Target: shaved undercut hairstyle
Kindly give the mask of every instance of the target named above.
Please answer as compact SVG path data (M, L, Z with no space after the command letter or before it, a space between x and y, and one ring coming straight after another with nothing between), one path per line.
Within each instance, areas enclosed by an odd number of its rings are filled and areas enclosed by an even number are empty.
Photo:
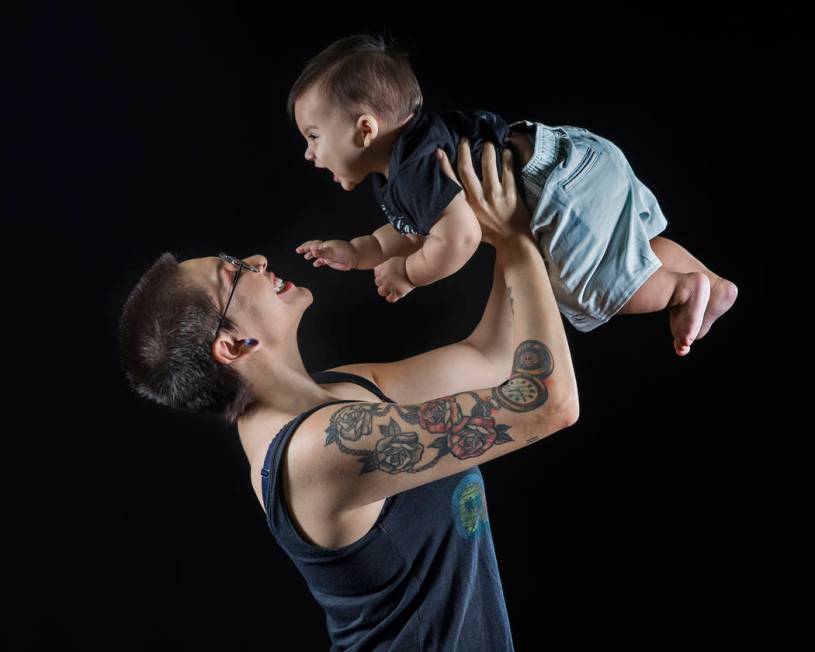
M230 366L218 363L212 358L211 345L222 313L204 289L186 280L175 256L165 251L142 276L126 300L119 323L118 348L121 365L131 389L140 396L159 404L188 411L210 413L233 425L255 398L242 376ZM222 329L237 334L236 324L227 317L223 319Z

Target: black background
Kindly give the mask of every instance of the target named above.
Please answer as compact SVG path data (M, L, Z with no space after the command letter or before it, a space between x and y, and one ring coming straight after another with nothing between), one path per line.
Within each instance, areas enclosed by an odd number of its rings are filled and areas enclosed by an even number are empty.
M288 15L270 3L201 5L168 1L152 6L116 4L27 5L4 21L6 157L3 228L8 257L4 266L7 377L3 507L6 550L4 634L11 650L327 650L324 616L288 557L276 546L248 481L248 465L235 431L209 418L178 413L141 401L126 388L115 354L116 323L122 303L142 272L164 250L181 257L265 254L274 273L311 288L316 300L303 317L299 338L306 368L316 370L352 362L395 360L460 339L476 325L489 292L494 250L485 243L462 271L390 305L377 295L372 273L316 269L293 251L306 238L354 238L384 223L367 181L350 194L303 158L306 143L284 113L287 93L305 60L342 35L386 29L409 51L428 109L487 108L508 119L584 126L620 145L637 174L655 193L670 223L664 233L740 287L739 301L683 359L673 353L667 313L620 317L586 335L565 324L580 388L580 421L534 446L483 465L492 530L517 650L694 649L704 641L718 647L785 635L799 617L781 584L797 575L794 497L801 436L785 424L791 408L775 394L789 381L772 367L797 335L808 350L791 292L770 277L792 272L768 233L800 217L790 163L808 141L797 119L804 40L795 15L733 13L716 19L697 7L658 15L547 5L457 9L412 5L380 13L378 7L349 5L331 15L314 5ZM788 326L783 337L770 331L771 318Z

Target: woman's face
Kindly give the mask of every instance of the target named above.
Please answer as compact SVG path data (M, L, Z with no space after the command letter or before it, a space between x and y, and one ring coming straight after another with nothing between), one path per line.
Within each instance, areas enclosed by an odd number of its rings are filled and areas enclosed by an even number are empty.
M252 337L274 341L286 336L298 322L305 309L314 300L309 288L296 286L285 278L286 291L277 293L274 273L268 270L268 260L260 254L241 259L246 263L259 268L258 273L244 268L239 275L236 286L225 315L238 326L239 332L235 337ZM179 266L190 279L208 292L222 313L228 301L238 267L216 256L190 259L180 262Z

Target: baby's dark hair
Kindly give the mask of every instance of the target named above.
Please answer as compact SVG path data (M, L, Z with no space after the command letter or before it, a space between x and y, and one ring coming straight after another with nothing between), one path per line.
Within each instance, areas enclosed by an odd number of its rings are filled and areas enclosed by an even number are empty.
M369 111L389 125L399 124L422 106L423 98L419 85L408 60L408 54L395 44L395 40L387 35L355 34L337 40L307 62L303 70L291 88L287 102L287 110L290 120L294 123L294 107L296 100L313 87L319 88L322 95L331 105L338 106L352 118L357 117L352 113L359 108Z

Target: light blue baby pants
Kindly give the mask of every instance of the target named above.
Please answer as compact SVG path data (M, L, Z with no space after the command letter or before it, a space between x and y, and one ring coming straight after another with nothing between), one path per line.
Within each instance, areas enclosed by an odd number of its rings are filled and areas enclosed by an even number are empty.
M609 140L578 126L553 126L522 120L511 125L521 125L534 130L534 153L521 172L525 198L531 217L530 227L546 263L554 294L561 312L578 331L587 332L602 324L619 311L637 290L662 264L649 245L649 240L665 230L667 222L655 196L636 176L620 148Z

